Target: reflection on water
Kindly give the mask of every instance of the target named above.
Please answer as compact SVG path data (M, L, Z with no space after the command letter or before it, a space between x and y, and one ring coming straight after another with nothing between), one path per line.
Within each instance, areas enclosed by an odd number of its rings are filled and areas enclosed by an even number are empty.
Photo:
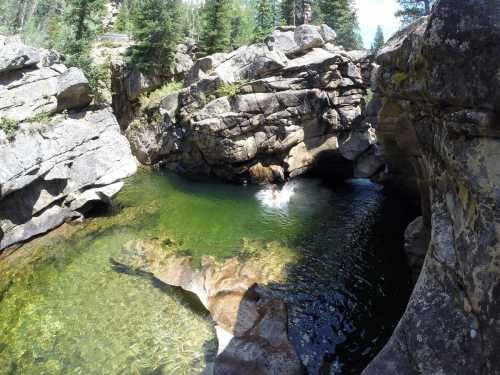
M291 338L310 373L357 373L384 343L398 319L408 294L406 272L400 250L402 230L408 218L399 201L388 200L376 185L361 181L330 187L317 180L295 180L273 192L272 188L230 185L212 181L192 181L170 174L142 172L130 179L115 203L122 211L115 216L93 219L84 226L73 226L33 242L0 265L0 374L147 374L162 371L167 374L196 374L208 365L215 354L213 328L208 317L190 304L185 295L172 288L159 288L144 278L116 273L110 266L109 258L117 254L126 241L137 238L169 235L182 244L183 250L197 259L206 254L222 259L239 254L243 238L265 241L279 240L297 254L298 262L291 267L287 282L272 287L287 303L290 316L289 328ZM21 261L23 252L32 254Z

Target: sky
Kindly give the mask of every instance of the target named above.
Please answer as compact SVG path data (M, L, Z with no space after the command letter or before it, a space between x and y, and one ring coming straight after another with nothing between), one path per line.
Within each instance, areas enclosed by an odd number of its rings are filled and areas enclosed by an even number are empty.
M396 0L355 0L358 10L358 15L361 32L364 42L365 48L369 48L373 41L377 26L380 25L384 31L385 41L398 30L400 25L400 22L394 15L399 8Z

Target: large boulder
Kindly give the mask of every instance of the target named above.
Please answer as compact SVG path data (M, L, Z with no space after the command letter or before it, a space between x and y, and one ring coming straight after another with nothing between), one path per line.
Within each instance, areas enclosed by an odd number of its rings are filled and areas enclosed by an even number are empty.
M294 38L295 34L294 30L284 30L276 29L272 34L271 39L272 37L272 43L273 47L280 50L286 54L291 53L298 49L298 45Z
M286 66L288 60L284 54L278 50L270 50L266 45L251 45L241 47L233 53L231 57L219 65L215 69L215 73L220 77L223 82L230 83L234 83L239 81L258 78L272 73Z
M0 73L16 70L36 65L41 62L42 56L41 50L27 46L19 42L7 43L2 46L0 57Z
M500 233L499 203L500 199L500 165L497 158L500 145L498 73L500 66L500 14L497 2L486 0L443 0L436 2L429 20L424 19L398 34L378 56L379 69L376 75L376 86L384 105L379 115L378 133L390 160L404 159L415 167L413 173L422 197L423 226L430 228L430 240L423 267L405 313L388 343L362 374L367 375L404 374L500 374L500 358L497 351L500 346L500 281L498 268ZM400 131L400 138L383 136L386 126L393 127L389 133Z
M210 172L226 179L260 182L278 181L305 173L316 165L316 161L332 152L341 157L339 139L346 143L343 149L346 155L353 159L360 155L377 141L366 129L368 144L352 141L361 130L351 137L346 136L361 119L363 98L365 87L359 67L346 55L316 48L271 70L259 70L258 60L247 60L248 54L258 51L270 52L267 46L260 45L238 50L217 67L213 74L193 84L179 93L176 103L181 126L186 129L183 143L190 142L189 150L198 149ZM176 152L166 157L167 162L172 161L183 170L194 170L193 163L187 158L180 158ZM247 77L248 81L229 83L237 78ZM212 58L203 58L204 64L211 65Z
M91 102L89 83L81 70L76 68L67 69L64 65L60 64L61 56L54 52L32 48L25 45L15 39L7 39L5 46L0 49L0 61L11 61L4 65L10 68L0 69L0 118L18 121L22 121L42 115L51 114L65 110L83 108Z
M90 104L91 100L89 83L83 72L77 68L70 68L58 77L58 84L56 98L57 96L58 111L75 108L83 108Z
M135 172L136 163L127 140L121 134L116 119L109 108L85 108L91 101L88 81L81 70L74 68L68 69L60 63L61 57L58 53L26 47L15 38L3 38L0 43L5 44L0 50L0 59L11 61L8 68L0 72L0 120L9 126L0 132L0 228L0 250L43 233L61 224L67 219L84 215L97 203L109 204L111 199L123 186L122 180ZM15 55L21 57L8 60Z
M82 216L91 206L86 203L104 200L106 204L121 188L123 184L122 180L135 172L136 165L126 138L120 134L118 124L109 109L90 111L72 114L67 119L63 116L56 117L48 124L24 124L13 141L0 146L0 203L0 250L12 244L26 240L59 225L67 218Z

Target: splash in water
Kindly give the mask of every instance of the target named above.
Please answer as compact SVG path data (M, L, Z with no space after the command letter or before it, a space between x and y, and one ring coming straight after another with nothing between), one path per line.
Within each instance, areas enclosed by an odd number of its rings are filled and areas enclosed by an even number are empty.
M263 189L259 191L256 195L257 200L264 206L269 208L282 209L287 208L289 203L295 192L296 185L295 182L287 182L283 187L279 187L276 185L272 185Z

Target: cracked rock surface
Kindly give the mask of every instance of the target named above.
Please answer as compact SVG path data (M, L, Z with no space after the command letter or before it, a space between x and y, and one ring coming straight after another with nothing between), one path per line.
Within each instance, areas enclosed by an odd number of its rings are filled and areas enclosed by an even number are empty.
M442 0L436 3L430 17L414 24L391 39L376 59L380 66L376 74L376 85L382 104L377 131L388 157L390 172L405 185L417 184L422 195L423 217L408 230L407 239L411 252L415 254L414 246L422 230L431 234L423 267L407 308L390 341L366 369L362 375L481 374L500 374L500 270L499 266L500 252L500 164L498 160L500 144L498 73L500 66L500 9L497 2L485 0Z
M87 79L81 70L74 68L67 69L59 60L53 52L27 47L16 39L0 38L6 47L0 49L0 120L16 123L19 129L8 138L4 132L0 140L0 250L43 233L63 223L66 219L81 216L97 202L107 202L122 188L122 180L136 172L136 163L127 140L120 132L120 128L110 108L90 108L90 91ZM58 112L69 110L63 114Z
M122 95L115 95L114 107L121 125L125 130L134 152L143 164L160 163L174 170L194 174L212 174L227 180L262 183L273 182L303 174L321 166L321 160L334 161L328 173L345 173L352 176L358 159L363 161L363 177L377 174L385 162L374 158L377 140L372 127L363 114L367 84L364 60L368 56L347 52L333 45L336 33L326 26L305 25L291 30L278 28L266 44L244 46L230 53L207 56L197 60L186 75L189 86L137 111L132 117L128 111L134 104L123 105ZM114 87L125 87L119 75L114 78Z

